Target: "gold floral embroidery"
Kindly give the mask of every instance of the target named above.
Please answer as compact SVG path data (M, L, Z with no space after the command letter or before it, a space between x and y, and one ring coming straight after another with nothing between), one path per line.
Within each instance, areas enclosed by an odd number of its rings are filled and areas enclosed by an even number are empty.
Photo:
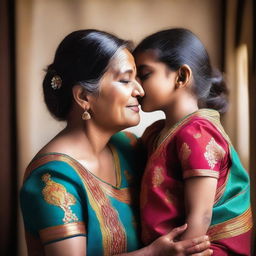
M183 169L184 168L185 168L187 164L187 161L191 153L191 149L189 147L187 143L183 143L180 150L180 157Z
M204 154L205 157L208 162L208 163L212 170L215 167L216 163L222 159L225 154L225 152L223 148L218 144L217 143L214 139L215 138L211 138L211 139L207 145L206 148L206 152Z
M197 133L192 136L196 139L197 139L201 137L201 133Z
M76 221L78 220L77 216L73 213L70 207L70 206L75 204L76 203L76 199L75 198L72 194L68 193L66 189L63 185L58 183L51 180L51 175L48 173L42 176L42 180L44 181L46 185L42 191L43 197L44 195L44 199L47 203L60 207L64 212L64 218L62 219L65 224L70 223L68 222Z
M155 167L153 174L152 181L153 187L159 187L162 183L164 181L163 172L163 168L161 167Z
M165 193L165 197L166 196L164 200L166 200L164 201L170 204L174 204L175 199L173 195L168 188Z

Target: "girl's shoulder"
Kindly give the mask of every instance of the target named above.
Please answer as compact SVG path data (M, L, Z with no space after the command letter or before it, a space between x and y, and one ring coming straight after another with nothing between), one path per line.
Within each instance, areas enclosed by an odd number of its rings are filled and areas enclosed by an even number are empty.
M226 141L226 143L231 144L230 140L223 127L219 119L220 118L213 118L206 116L196 116L196 115L191 118L178 129L177 136L183 138L181 137L188 136L193 136L194 138L198 138L202 135L206 135Z

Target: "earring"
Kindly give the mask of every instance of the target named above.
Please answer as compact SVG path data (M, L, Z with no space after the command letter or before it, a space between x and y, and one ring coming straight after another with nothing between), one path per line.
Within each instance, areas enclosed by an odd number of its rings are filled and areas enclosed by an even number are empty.
M84 120L88 120L91 119L91 115L90 114L86 109L82 115L82 119Z

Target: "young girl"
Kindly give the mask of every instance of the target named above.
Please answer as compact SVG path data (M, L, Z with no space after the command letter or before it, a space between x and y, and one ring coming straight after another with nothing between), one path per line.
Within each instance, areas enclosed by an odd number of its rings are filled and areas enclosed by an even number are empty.
M145 91L145 95L141 101L142 109L147 112L158 110L164 111L167 119L155 122L145 132L142 138L148 151L148 161L142 182L141 203L142 239L146 245L172 228L185 222L188 223L188 228L180 239L186 239L205 234L210 236L212 242L213 255L250 255L250 238L252 223L249 188L249 177L247 172L242 166L238 156L220 122L220 113L224 113L227 109L226 88L220 73L214 72L211 66L207 52L200 40L191 31L184 29L171 29L161 31L147 37L138 45L134 52L138 73L138 77Z

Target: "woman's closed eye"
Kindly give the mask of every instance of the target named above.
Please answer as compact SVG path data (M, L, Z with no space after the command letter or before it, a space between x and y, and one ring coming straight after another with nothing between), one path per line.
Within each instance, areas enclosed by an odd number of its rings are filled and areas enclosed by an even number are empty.
M125 84L127 84L132 81L130 80L124 79L120 79L119 82Z

